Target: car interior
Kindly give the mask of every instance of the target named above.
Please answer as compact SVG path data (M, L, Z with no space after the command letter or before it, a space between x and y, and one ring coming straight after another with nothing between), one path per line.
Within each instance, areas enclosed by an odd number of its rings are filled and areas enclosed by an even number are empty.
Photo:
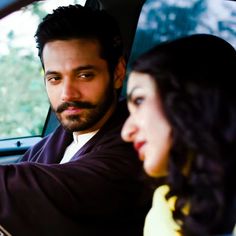
M116 18L119 24L123 37L125 49L125 55L128 62L127 75L129 71L129 64L135 57L149 48L153 45L166 40L170 40L185 35L196 33L209 33L217 35L227 40L236 48L236 2L228 0L86 0L69 0L65 1L61 0L1 0L0 5L0 71L1 75L0 82L0 95L1 99L0 108L0 164L9 164L18 162L23 154L33 145L45 136L51 133L57 126L58 122L54 114L51 110L44 91L42 75L41 65L37 55L33 56L32 52L36 47L28 42L28 38L34 41L34 35L37 25L34 20L32 14L37 15L39 21L49 11L49 6L53 9L63 4L67 5L77 3L96 8L105 9ZM21 38L24 36L18 36L17 31L25 31L32 26L33 29L29 32L27 38ZM19 18L13 21L17 24L15 31L11 27L13 23L10 20L13 16ZM30 54L23 46L19 46L19 42L24 42L24 46L30 45ZM22 21L27 15L33 18L26 18L26 24ZM26 93L30 90L31 94L26 97ZM16 60L16 54L20 56L20 59ZM31 61L35 61L33 66ZM54 1L54 5L50 3ZM37 71L38 74L33 74Z

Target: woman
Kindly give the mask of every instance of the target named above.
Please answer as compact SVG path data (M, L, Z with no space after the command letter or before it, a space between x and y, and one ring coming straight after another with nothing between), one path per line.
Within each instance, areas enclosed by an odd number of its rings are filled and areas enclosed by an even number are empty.
M158 178L165 176L165 185L157 188L154 195L153 206L146 219L144 230L144 235L170 236L175 235L193 236L218 235L227 235L232 232L236 219L235 201L236 163L236 90L235 82L236 78L236 52L230 44L216 36L200 34L186 37L160 44L138 58L133 65L127 86L128 106L130 114L122 130L122 137L125 141L134 143L134 147L138 151L140 159L144 161L144 169L149 176Z

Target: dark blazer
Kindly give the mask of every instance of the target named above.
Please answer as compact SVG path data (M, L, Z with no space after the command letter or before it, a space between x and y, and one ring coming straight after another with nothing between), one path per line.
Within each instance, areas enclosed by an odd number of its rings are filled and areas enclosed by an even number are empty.
M66 148L72 141L72 134L65 131L61 126L53 133L38 143L23 156L22 163L0 167L0 224L14 235L45 236L61 235L70 236L77 235L88 236L93 235L100 236L133 236L142 235L143 222L151 203L152 192L148 189L141 178L142 170L142 164L138 159L131 145L123 142L120 136L121 127L127 116L126 104L122 102L118 106L115 112L103 128L75 154L70 162L63 164L59 164Z

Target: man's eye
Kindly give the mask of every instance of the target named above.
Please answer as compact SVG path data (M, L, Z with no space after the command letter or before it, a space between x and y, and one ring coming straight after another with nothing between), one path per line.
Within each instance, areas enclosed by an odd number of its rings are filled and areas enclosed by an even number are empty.
M95 75L92 73L83 73L79 74L79 77L85 79L89 79L93 77Z
M54 82L60 80L60 77L56 76L51 76L53 77L48 77L46 78L48 82Z

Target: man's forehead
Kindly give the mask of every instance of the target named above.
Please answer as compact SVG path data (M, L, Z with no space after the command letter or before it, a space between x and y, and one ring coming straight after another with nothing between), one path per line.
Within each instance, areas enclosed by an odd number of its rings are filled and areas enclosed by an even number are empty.
M87 57L91 57L92 58L97 56L98 57L102 59L101 54L101 47L99 41L95 39L87 39L81 38L83 39L78 38L80 39L75 39L57 40L51 41L45 44L42 54L42 58L44 62L49 58L58 57L65 58L65 57L69 58L78 57L84 58Z

